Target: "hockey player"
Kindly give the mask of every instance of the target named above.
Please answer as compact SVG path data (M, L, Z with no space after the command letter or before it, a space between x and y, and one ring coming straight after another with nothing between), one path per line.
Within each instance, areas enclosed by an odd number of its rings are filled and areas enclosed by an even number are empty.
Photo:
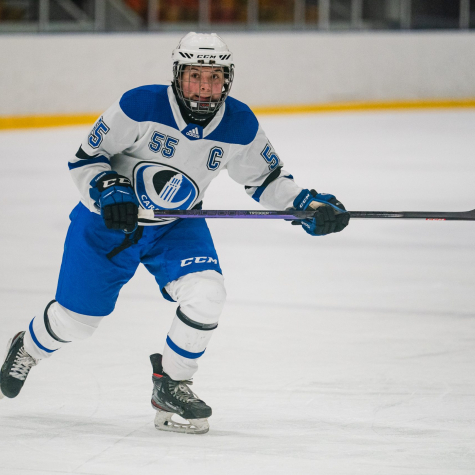
M55 299L46 306L44 313L32 319L26 331L19 332L9 343L7 355L0 374L0 395L13 398L18 395L31 368L70 342L91 337L104 317L113 311L120 289L133 275L141 262L154 276L165 299L179 303L162 354L152 354L153 382L152 406L157 411L155 424L158 429L192 433L206 433L211 409L190 390L191 379L198 367L197 363L217 326L226 296L220 264L205 219L167 219L145 220L138 217L138 209L200 209L208 185L225 168L232 179L244 186L248 195L269 209L315 209L314 218L293 223L301 225L309 235L318 236L341 231L349 223L349 215L333 195L321 194L298 186L283 165L251 110L244 104L228 96L235 75L232 54L219 35L188 33L173 52L173 80L171 86L159 85L144 86L128 91L99 118L69 164L72 177L81 194L81 202L72 210ZM188 423L172 422L173 413L182 416Z

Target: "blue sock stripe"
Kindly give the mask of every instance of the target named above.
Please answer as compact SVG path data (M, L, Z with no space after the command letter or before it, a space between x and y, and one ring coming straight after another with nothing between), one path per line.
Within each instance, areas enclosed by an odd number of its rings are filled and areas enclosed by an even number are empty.
M52 350L48 349L41 344L38 340L33 330L33 325L34 317L30 323L29 328L29 330L31 335L34 342L39 348L48 353L52 353L58 350Z
M204 349L202 352L196 353L189 352L180 348L171 340L169 336L167 336L166 342L171 349L181 356L182 356L189 359L196 359L203 355L205 351Z

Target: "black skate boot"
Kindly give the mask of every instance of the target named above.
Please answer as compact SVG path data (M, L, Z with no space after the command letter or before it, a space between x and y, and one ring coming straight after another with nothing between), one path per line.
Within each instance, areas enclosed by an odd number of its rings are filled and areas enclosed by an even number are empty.
M15 398L19 393L22 388L31 368L38 364L38 360L36 360L27 353L23 346L23 339L25 332L19 332L9 342L7 348L7 354L4 362L1 368L0 377L0 399L4 396L11 398Z
M152 406L157 412L155 419L155 427L159 430L196 434L202 434L208 432L209 428L207 418L211 416L212 412L211 408L208 406L193 393L188 386L192 384L191 380L179 381L172 380L167 374L163 372L162 361L162 355L158 354L152 354L150 358L153 368L153 375L152 380L154 385L151 402ZM175 413L184 419L188 420L188 423L175 422L171 419Z

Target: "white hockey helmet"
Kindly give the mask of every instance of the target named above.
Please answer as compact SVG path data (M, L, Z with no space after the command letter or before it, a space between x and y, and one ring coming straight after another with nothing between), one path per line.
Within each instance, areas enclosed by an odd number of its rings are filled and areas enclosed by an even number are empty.
M172 53L173 65L173 83L178 99L187 110L192 118L199 121L203 121L215 114L224 102L230 91L233 82L234 70L233 57L224 41L215 33L207 34L190 32L181 39L177 47ZM222 83L220 100L211 100L199 97L194 100L186 97L183 92L183 73L188 65L198 69L199 85L201 91L201 71L217 71Z

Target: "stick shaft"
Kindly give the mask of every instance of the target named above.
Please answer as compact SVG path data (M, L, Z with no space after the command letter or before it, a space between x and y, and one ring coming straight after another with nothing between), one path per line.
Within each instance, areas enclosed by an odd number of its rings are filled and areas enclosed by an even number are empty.
M139 219L181 218L204 218L211 219L215 218L234 219L304 219L313 217L315 211L295 211L287 210L283 211L251 210L141 210L139 212ZM475 221L475 210L463 212L417 212L413 211L403 212L373 211L349 211L351 219L358 219L362 218L369 219L414 219L437 220L452 220Z
M284 211L248 210L139 210L139 218L143 219L172 218L204 218L208 219L212 218L243 219L303 219L312 217L316 211L292 211L288 210Z
M350 212L351 219L358 218L369 218L412 219L439 220L475 221L475 210L463 212L421 212L413 211L397 212L375 211L354 211Z

